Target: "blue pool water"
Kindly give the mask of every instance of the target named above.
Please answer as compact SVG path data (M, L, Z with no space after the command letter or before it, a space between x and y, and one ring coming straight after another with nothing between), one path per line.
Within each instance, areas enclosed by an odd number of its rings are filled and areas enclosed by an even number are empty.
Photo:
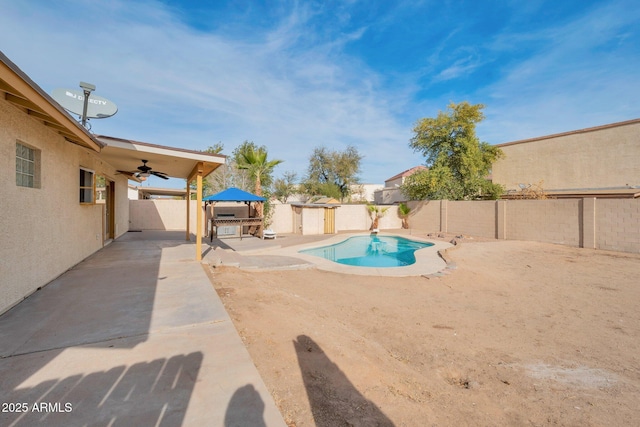
M428 243L415 241L401 237L391 236L355 236L334 245L299 251L303 253L321 257L341 264L365 267L397 267L410 265L415 263L415 251L426 247L433 246L433 243Z

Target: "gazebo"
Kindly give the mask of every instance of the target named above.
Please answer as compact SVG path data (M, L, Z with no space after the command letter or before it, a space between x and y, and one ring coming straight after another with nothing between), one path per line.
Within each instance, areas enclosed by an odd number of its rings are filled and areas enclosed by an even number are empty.
M267 199L239 189L232 187L216 194L204 197L205 207L208 203L215 205L216 202L244 202L247 206L247 213L246 217L227 217L217 218L213 212L210 219L210 242L213 238L213 230L216 226L216 235L219 226L240 226L240 239L242 239L243 231L243 226L257 226L259 230L263 228L264 217L251 217L250 203L254 202L259 203L264 203Z

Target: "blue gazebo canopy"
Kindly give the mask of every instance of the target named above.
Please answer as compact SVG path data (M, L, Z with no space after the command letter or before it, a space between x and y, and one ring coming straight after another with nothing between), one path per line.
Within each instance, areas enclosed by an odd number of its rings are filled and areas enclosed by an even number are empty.
M263 202L267 200L262 197L256 195L239 189L234 187L231 187L216 194L207 196L202 199L203 201L208 202L228 201L243 202Z

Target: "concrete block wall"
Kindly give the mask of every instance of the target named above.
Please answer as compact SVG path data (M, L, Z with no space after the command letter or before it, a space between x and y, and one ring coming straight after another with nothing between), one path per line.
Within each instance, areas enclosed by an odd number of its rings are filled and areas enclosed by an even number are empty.
M411 210L409 216L409 227L415 229L420 230L428 233L441 231L441 206L443 201L437 200L431 201L414 201L407 203L408 206Z
M490 238L496 238L496 201L448 201L446 205L447 207L447 228L457 233Z
M640 253L640 199L602 199L597 201L595 208L595 220L596 240L595 238L596 247L600 249L620 251L636 253Z
M424 232L445 232L500 239L537 241L571 246L640 253L640 199L603 199L586 198L580 199L522 200L476 201L431 201L411 202L410 228ZM185 201L173 200L132 200L130 204L131 229L176 230L185 228ZM370 228L371 220L366 205L343 205L335 209L336 231L365 231ZM324 208L304 208L302 216L303 235L324 234ZM271 228L280 233L292 233L294 220L292 206L287 204L276 205ZM381 206L389 208L378 224L381 230L401 229L401 220L397 214L397 206ZM191 201L191 232L195 232L196 201ZM228 207L227 209L247 209Z
M586 198L582 199L518 200L482 201L425 201L408 203L412 210L410 217L411 228L427 232L445 232L500 239L537 241L579 247L640 253L640 199L605 199Z
M510 240L527 240L561 244L570 246L579 247L581 243L581 232L582 224L580 199L563 199L561 200L515 200L506 202L506 238Z

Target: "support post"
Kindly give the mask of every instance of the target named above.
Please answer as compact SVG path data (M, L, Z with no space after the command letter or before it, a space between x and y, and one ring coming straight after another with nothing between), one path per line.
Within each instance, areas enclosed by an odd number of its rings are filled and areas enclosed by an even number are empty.
M447 204L448 200L444 199L440 201L440 232L446 233L448 231L447 226L448 215L447 208Z
M204 172L204 162L198 162L187 178L187 193L190 199L189 188L189 183L196 179L196 188L197 194L196 198L197 202L196 221L196 255L195 259L199 262L202 258L202 183ZM189 236L189 231L187 228L187 236Z
M197 182L197 197L196 226L196 260L199 261L202 259L202 236L203 232L202 227L203 220L202 197L202 186L203 182L202 177L202 168L200 168L198 172L196 180Z
M581 226L582 236L580 235L581 247L595 249L596 247L596 198L583 198L581 205L582 213L581 211L582 222Z
M496 203L496 236L495 234L496 239L506 240L507 237L506 232L506 220L507 222L506 213L506 206L507 200L497 200Z
M186 209L186 241L190 241L190 197L191 199L190 192L190 182L191 182L188 178L186 185L186 204L187 202Z

